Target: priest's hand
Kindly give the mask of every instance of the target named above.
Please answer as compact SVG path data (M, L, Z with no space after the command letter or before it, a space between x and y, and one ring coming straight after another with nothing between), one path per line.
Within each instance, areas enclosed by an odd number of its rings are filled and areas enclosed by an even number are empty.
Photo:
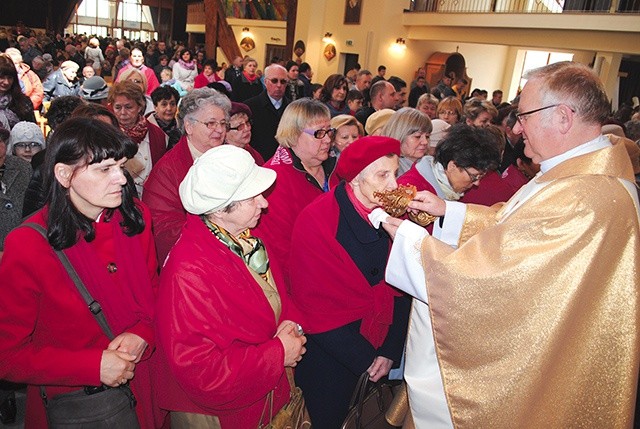
M384 221L380 224L393 240L399 227L402 222L402 220L394 217L388 216L385 221Z
M409 209L412 209L426 212L434 216L438 216L439 217L445 214L446 205L445 201L432 193L428 191L421 191L416 194L413 200L409 204Z
M137 335L129 332L124 332L113 339L106 349L109 350L114 350L126 353L133 356L135 364L139 362L148 344L144 339Z
M306 348L304 346L307 340L299 327L299 325L290 321L285 321L278 327L276 336L282 343L284 350L284 366L295 367L302 358L302 355L306 352Z
M382 356L377 356L374 360L371 366L366 370L369 374L369 378L372 382L376 382L380 379L388 374L392 366L393 362L392 360Z

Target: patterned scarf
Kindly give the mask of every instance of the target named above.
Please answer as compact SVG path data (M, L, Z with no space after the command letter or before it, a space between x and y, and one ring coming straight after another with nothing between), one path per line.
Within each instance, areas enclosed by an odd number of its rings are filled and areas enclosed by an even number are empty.
M201 215L201 218L210 231L227 247L234 253L243 259L248 266L267 281L270 282L269 275L269 261L266 249L261 239L251 236L249 228L236 237L233 237L228 231L208 220L205 215Z
M6 93L0 96L0 125L7 130L11 130L12 127L20 121L17 115L11 110L8 107L12 100L12 96Z
M140 144L146 135L148 131L148 122L144 116L140 115L138 122L131 128L126 128L121 126L122 131L129 137L137 144Z
M195 62L192 62L194 61L188 63L183 60L184 59L179 59L178 63L184 68L190 70L194 70L195 66Z
M168 134L169 132L174 130L177 129L177 122L175 118L170 121L164 121L158 117L159 116L154 115L155 120L157 121L158 125L164 132Z
M444 167L439 163L434 160L432 162L432 169L435 177L443 192L445 199L452 201L456 201L460 199L465 193L458 193L454 190L450 184L448 179L445 173Z

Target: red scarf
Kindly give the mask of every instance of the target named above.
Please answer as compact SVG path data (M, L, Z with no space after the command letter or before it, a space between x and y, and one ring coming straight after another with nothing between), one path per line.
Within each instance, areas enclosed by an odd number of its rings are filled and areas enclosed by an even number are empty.
M122 131L129 137L137 144L140 144L147 134L148 130L148 124L147 120L144 116L140 115L138 122L131 128L127 128L123 126L121 126Z
M253 83L257 78L258 80L258 75L256 74L252 75L254 76L250 76L244 71L243 70L243 74L246 79L251 83Z
M374 226L369 219L368 216L373 210L366 207L362 202L358 200L350 184L345 182L345 187L346 193L349 199L356 211L369 225Z

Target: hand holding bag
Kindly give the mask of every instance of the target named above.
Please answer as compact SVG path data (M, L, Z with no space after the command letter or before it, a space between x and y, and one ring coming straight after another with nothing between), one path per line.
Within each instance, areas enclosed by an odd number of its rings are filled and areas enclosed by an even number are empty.
M342 429L394 429L385 419L385 413L389 407L393 399L392 386L380 382L374 383L369 381L369 374L365 371L358 381L351 400L349 412L341 428Z
M103 386L87 386L83 389L59 395L51 399L47 398L45 388L41 385L41 394L46 412L49 429L117 429L121 428L134 429L139 429L139 424L135 410L136 400L128 385L121 385L115 388ZM111 341L114 337L98 302L94 300L64 253L59 250L55 250L58 257L103 331ZM25 223L23 226L32 228L40 233L48 241L46 230L41 225L33 223Z

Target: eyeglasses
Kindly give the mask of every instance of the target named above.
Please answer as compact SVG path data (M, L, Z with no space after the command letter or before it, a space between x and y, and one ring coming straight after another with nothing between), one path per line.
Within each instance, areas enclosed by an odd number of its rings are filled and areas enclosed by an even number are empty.
M480 180L488 173L484 172L476 174L472 174L466 167L462 167L469 177L472 183Z
M283 79L271 78L272 79L268 79L268 81L275 85L276 84L280 83L281 85L285 85L289 82L288 81L287 79Z
M524 112L520 113L516 113L515 115L517 119L521 124L525 121L527 116L547 109L557 107L561 105L563 103L557 103L559 104L554 104ZM569 107L570 110L575 113L574 109Z
M330 128L328 129L320 129L316 130L304 129L303 132L307 134L312 136L317 139L322 139L326 136L329 136L329 138L333 138L336 132L336 128Z
M143 83L142 80L138 79L129 79L129 81L137 84Z
M42 144L37 142L21 142L23 143L19 143L13 144L14 148L25 149L23 150L30 149L38 149L42 147Z
M196 119L192 119L196 122L200 123L204 125L209 129L211 130L215 130L217 128L221 128L226 130L229 129L229 123L225 120L216 121L216 120L206 122L200 121Z
M248 121L243 122L234 127L229 126L228 129L229 131L233 130L242 131L246 129L247 128L251 128L252 126L252 121L248 120Z
M458 116L458 115L457 111L447 110L440 110L442 111L438 112L439 115L448 116Z

